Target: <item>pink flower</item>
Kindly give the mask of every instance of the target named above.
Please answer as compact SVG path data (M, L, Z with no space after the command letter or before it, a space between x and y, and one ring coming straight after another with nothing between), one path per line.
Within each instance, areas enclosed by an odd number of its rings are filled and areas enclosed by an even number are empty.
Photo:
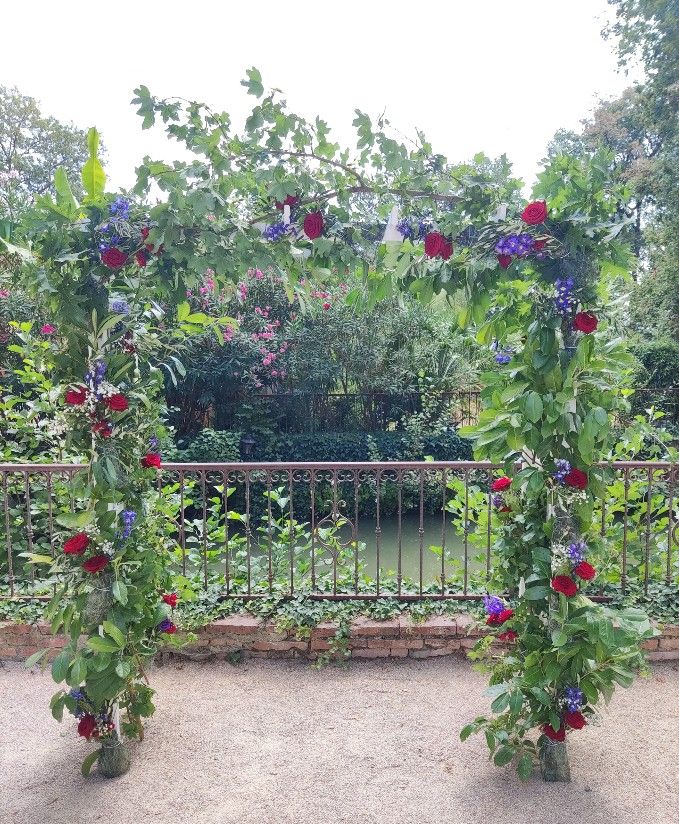
M324 302L323 305L323 310L328 310L331 308L331 304L328 302Z
M213 214L208 214L207 216L206 214L206 218L209 222L213 222L216 220L216 216Z
M0 298L5 299L10 297L10 291L6 289L0 289Z
M48 336L51 335L57 331L56 327L48 323L42 326L40 330L41 334Z
M225 342L230 342L233 338L234 334L234 330L231 326L227 326L223 331L223 338Z

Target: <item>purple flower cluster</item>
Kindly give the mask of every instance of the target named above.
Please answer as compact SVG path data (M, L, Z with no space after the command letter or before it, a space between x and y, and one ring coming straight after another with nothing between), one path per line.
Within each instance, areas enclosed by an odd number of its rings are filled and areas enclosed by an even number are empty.
M566 279L557 279L555 282L556 295L555 302L555 306L557 310L561 315L565 315L569 314L575 302L572 293L574 282L571 277Z
M158 446L159 444L159 440L155 435L150 437L149 444L151 450L155 450Z
M421 219L418 224L418 239L423 239L433 229L433 225L431 220Z
M86 383L92 387L96 397L100 396L99 388L104 378L107 369L106 364L102 361L98 361L95 363L94 374L90 371L87 372L84 377Z
M491 345L491 350L495 352L495 361L499 364L503 365L508 364L511 360L514 350L509 347L503 347L496 339Z
M492 503L495 508L501 508L505 506L505 499L501 493L495 493L492 497Z
M573 565L576 566L580 563L585 560L588 548L586 543L581 540L571 544L567 547L567 553L570 560Z
M280 240L282 238L288 233L290 226L281 221L277 223L267 226L263 233L265 238L266 239L273 242Z
M111 300L110 305L110 309L112 313L126 315L130 313L130 308L129 304L125 299L121 298L116 298Z
M166 632L171 631L174 626L173 622L168 618L164 618L158 625L158 629L162 632Z
M404 218L399 221L397 225L397 229L404 239L414 240L415 236L415 231L412 225L408 219Z
M137 512L130 510L124 510L121 515L123 522L123 530L121 534L122 540L126 540L130 535L137 516Z
M566 687L564 690L564 700L569 712L576 712L580 710L585 703L583 691L577 687Z
M506 609L503 601L498 596L492 595L487 595L483 597L484 606L488 615L498 615Z
M110 214L117 219L127 221L130 219L130 210L131 206L130 201L123 197L118 197L109 207Z
M563 483L566 477L572 468L568 460L564 459L555 459L556 472L554 473L554 477L559 483Z
M521 257L528 255L532 250L536 240L529 233L522 233L518 235L509 235L499 240L495 246L495 250L498 255L515 255Z

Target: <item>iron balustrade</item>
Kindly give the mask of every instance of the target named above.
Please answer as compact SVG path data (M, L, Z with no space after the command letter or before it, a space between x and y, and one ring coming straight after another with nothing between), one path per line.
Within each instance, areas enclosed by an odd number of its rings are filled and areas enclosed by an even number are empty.
M154 503L165 524L165 541L174 570L204 589L215 588L220 598L254 598L303 595L332 599L397 597L404 600L479 598L493 576L497 560L492 549L499 520L488 488L502 468L486 461L428 462L336 463L262 463L164 464L157 481L158 498ZM607 493L594 509L601 546L593 548L598 577L586 591L599 599L610 594L603 581L623 594L633 586L647 595L652 584L674 585L678 577L679 509L679 465L663 462L617 462L600 465ZM56 522L59 515L85 508L85 464L0 464L0 570L1 598L46 597L57 582L49 577L49 565L30 563L28 556L55 557L70 533Z

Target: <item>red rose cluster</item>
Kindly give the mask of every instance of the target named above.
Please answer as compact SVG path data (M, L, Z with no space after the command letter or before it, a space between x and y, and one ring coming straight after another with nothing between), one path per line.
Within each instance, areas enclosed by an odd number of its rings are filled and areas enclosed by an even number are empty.
M451 256L453 249L452 243L439 232L430 232L425 235L424 244L425 255L430 258L440 258L447 261Z
M140 461L142 468L154 468L159 470L161 467L161 455L158 453L147 453Z
M65 542L63 548L64 554L78 556L82 556L90 544L90 538L86 533L81 532L74 535ZM95 574L103 570L109 563L109 559L107 555L100 554L91 557L85 561L82 565L83 570L91 574Z
M538 225L544 223L548 215L548 209L545 201L536 201L528 204L521 213L521 218L527 225Z
M513 609L507 608L498 613L489 615L486 620L486 624L489 626L499 626L503 624L513 616Z
M577 730L583 729L587 722L583 714L579 711L573 712L565 712L562 722L556 731L551 724L544 724L541 731L551 740L555 742L565 742L567 727Z

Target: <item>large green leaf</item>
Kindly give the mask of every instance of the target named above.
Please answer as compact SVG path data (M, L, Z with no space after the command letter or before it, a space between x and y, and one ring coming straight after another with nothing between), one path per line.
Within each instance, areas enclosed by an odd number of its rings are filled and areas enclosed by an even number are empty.
M99 135L95 128L91 128L88 132L88 141L89 157L84 166L81 173L82 181L84 189L91 199L95 199L102 195L105 189L106 177L103 167L98 158Z

